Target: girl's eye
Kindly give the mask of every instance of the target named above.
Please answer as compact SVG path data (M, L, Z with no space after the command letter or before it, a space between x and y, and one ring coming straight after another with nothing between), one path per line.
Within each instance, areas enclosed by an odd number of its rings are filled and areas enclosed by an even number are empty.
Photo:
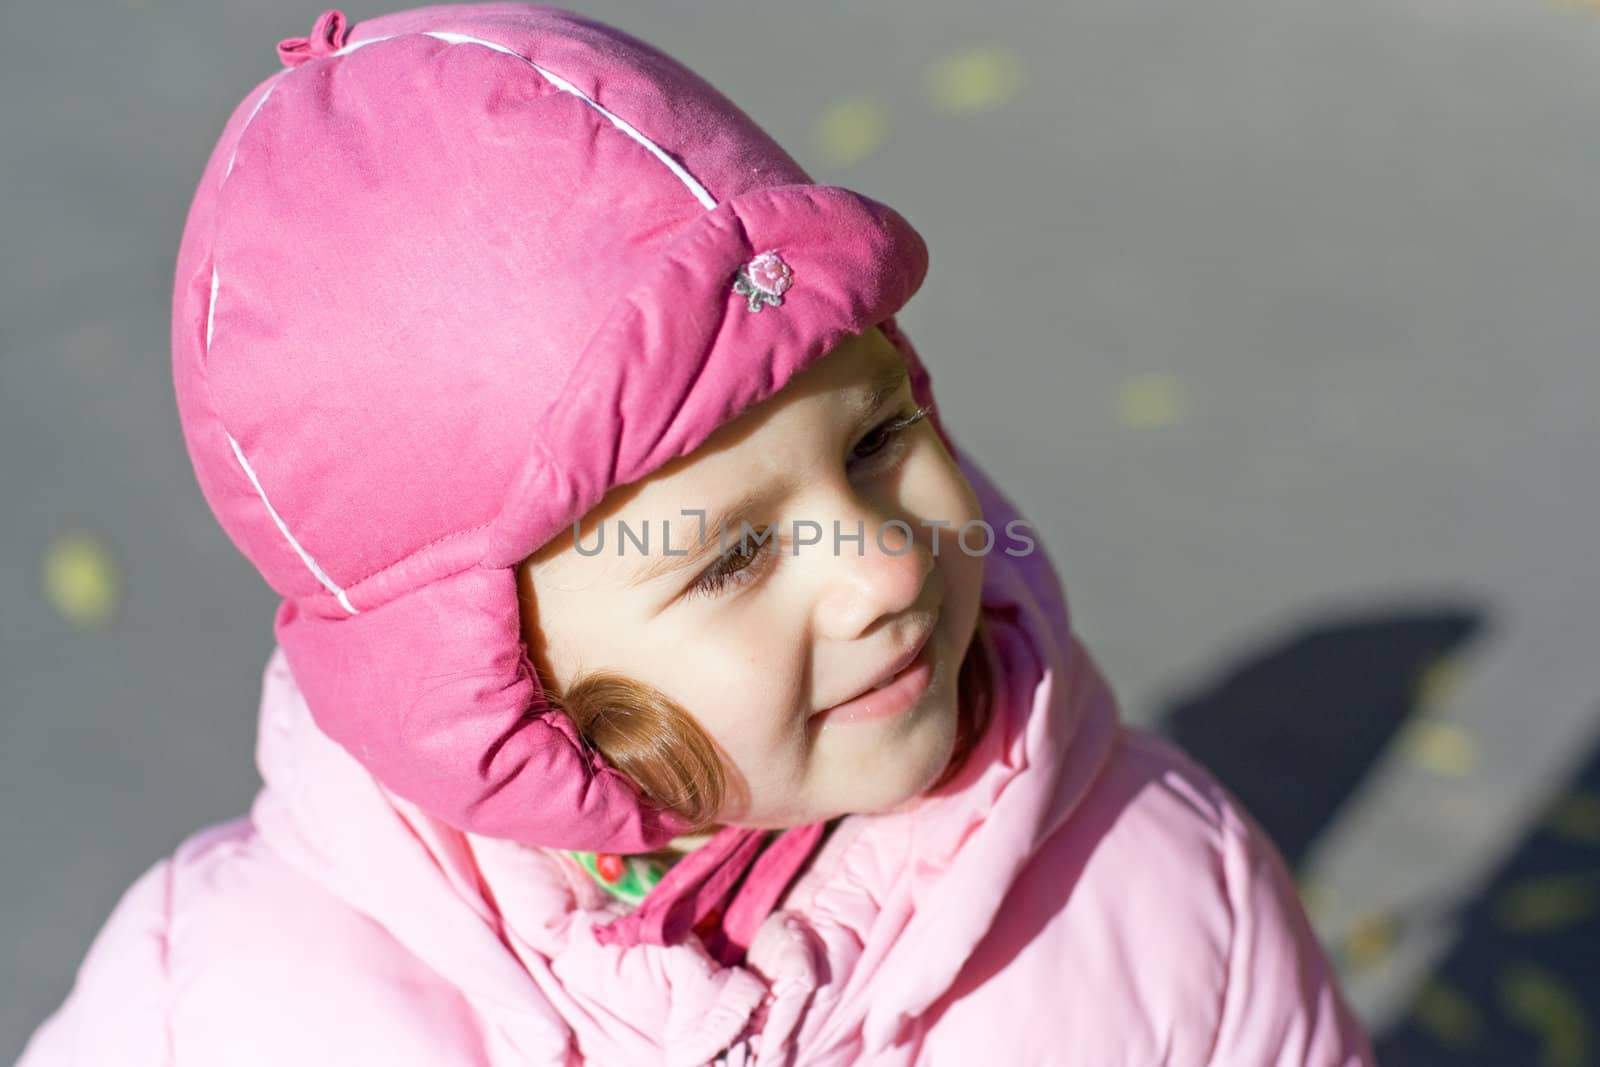
M690 596L713 596L731 585L743 585L759 576L771 562L772 553L767 547L769 543L780 541L776 533L769 530L745 535L698 577L688 590Z
M786 542L770 529L745 535L721 556L693 582L687 591L688 596L713 596L728 588L742 586L760 577L772 564L775 554ZM927 416L934 409L931 403L885 421L871 431L852 451L851 460L858 463L885 463L907 429Z
M875 461L884 456L899 440L904 431L927 416L934 409L931 403L926 406L919 406L904 414L885 421L871 431L856 447L852 454L852 459L865 462Z

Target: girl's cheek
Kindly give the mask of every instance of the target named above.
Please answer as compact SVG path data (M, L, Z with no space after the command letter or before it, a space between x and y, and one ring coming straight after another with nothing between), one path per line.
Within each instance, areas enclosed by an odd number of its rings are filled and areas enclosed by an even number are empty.
M933 506L938 518L947 521L949 533L954 536L965 523L982 518L981 507L970 485L960 471L952 465L941 465L942 469L937 480L937 501ZM981 544L981 538L975 534L968 534L974 545Z

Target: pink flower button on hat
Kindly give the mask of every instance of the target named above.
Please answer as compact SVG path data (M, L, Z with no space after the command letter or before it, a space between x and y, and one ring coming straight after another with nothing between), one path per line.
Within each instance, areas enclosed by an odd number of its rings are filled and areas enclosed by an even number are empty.
M773 250L757 256L741 267L733 286L733 291L748 297L747 310L758 313L767 302L778 307L782 304L782 294L792 285L792 270Z

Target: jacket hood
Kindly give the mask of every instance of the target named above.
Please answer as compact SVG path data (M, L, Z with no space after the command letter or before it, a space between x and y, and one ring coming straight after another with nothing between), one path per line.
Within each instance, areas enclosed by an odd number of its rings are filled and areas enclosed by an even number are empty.
M891 814L847 816L761 927L741 965L723 966L694 937L673 945L602 945L594 930L615 921L623 907L544 849L459 830L388 790L315 724L280 648L265 669L257 761L265 784L251 812L266 842L296 867L378 923L468 996L527 1056L558 1062L571 1041L598 1063L655 1062L692 1067L730 1049L728 1063L783 1064L797 1047L820 1060L891 1055L905 1025L942 995L992 924L1012 882L1038 848L1069 816L1110 755L1118 725L1113 694L1074 634L1060 583L1042 543L1023 556L996 550L986 560L982 602L994 649L994 715L988 730L957 779ZM969 456L960 465L977 492L985 520L997 530L1022 516Z

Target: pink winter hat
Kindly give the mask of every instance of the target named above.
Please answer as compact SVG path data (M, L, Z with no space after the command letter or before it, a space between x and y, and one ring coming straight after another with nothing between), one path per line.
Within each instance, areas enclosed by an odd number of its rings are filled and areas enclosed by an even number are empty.
M282 597L274 631L318 724L389 789L458 828L533 845L627 853L656 849L689 827L645 801L632 783L581 742L569 718L545 705L521 635L515 566L594 507L611 487L635 481L683 454L849 336L878 325L907 357L917 402L933 402L927 373L892 317L922 284L928 256L919 234L893 209L846 189L818 184L744 113L701 78L647 43L567 10L515 2L420 7L347 26L342 11L325 11L309 36L279 43L283 68L253 89L230 116L196 189L177 257L172 339L177 408L201 489L229 536ZM657 892L695 897L688 912L651 912L654 938L680 936L748 864L758 831L730 828L675 868ZM821 824L790 831L771 846L774 886L808 855Z

